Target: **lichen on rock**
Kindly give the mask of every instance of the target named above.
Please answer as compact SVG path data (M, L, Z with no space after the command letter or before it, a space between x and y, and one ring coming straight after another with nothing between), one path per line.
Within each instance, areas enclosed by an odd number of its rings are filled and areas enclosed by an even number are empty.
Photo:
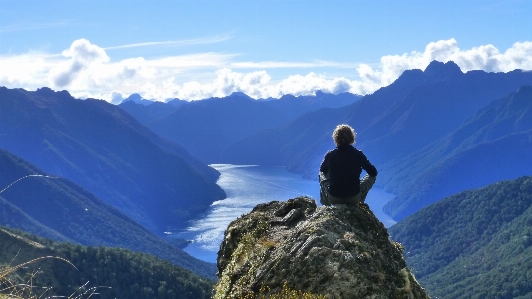
M219 280L215 286L213 299L252 297L263 287L267 287L269 294L279 293L286 282L290 289L316 294L324 295L328 298L428 298L426 292L418 283L408 268L402 254L402 245L391 241L386 229L365 203L352 207L342 205L317 207L316 202L308 197L298 197L284 202L276 201L258 205L249 213L232 222L228 227L218 253L217 263Z

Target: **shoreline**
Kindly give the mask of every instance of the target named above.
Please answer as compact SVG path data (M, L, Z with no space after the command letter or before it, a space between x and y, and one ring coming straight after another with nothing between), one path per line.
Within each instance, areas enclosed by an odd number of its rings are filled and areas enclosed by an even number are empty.
M172 234L175 237L194 241L183 249L192 256L207 262L216 263L217 253L225 231L229 223L244 214L248 213L258 204L275 200L283 201L300 196L307 196L313 198L319 206L319 182L302 178L297 174L286 171L284 167L271 167L252 165L212 164L211 166L221 173L217 183L226 193L227 197L222 200L215 201L201 218L191 221L188 227ZM383 212L382 208L394 195L387 193L382 189L374 187L370 190L366 201L375 215L387 228L396 222Z

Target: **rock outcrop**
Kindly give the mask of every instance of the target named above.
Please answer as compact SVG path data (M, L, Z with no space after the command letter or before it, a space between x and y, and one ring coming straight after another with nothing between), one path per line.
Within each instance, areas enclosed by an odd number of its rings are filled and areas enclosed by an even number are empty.
M286 283L290 289L322 295L328 298L428 298L426 292L418 283L408 268L403 258L401 245L390 240L386 228L373 214L366 204L350 207L343 205L318 207L313 199L303 197L299 197L283 202L275 201L257 206L249 213L232 222L227 229L219 251L217 263L219 280L216 284L214 298L251 298L265 285L269 291L265 295L279 292Z

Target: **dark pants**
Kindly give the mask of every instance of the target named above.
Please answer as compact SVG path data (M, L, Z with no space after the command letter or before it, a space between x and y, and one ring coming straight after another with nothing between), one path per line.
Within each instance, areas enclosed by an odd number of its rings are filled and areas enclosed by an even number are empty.
M320 179L320 201L322 205L340 204L355 205L358 203L362 203L364 202L369 191L372 187L376 181L376 177L370 176L366 174L360 181L360 192L356 195L349 197L341 198L333 196L328 193L328 186L329 182L323 173L320 173L319 177Z

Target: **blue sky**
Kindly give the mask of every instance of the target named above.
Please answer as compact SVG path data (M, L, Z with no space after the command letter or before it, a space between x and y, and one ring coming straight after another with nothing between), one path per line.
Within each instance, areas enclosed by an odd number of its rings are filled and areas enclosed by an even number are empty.
M508 71L518 68L532 70L532 1L342 1L336 0L320 1L286 0L252 1L217 0L203 1L123 1L73 0L51 1L0 0L0 85L15 88L35 89L45 85L58 90L68 89L76 97L94 97L116 102L136 91L148 99L163 100L176 97L190 100L227 95L234 91L242 91L254 97L279 97L284 94L311 94L317 90L366 94L391 83L406 69L417 68L424 69L431 60L454 61L464 70Z

